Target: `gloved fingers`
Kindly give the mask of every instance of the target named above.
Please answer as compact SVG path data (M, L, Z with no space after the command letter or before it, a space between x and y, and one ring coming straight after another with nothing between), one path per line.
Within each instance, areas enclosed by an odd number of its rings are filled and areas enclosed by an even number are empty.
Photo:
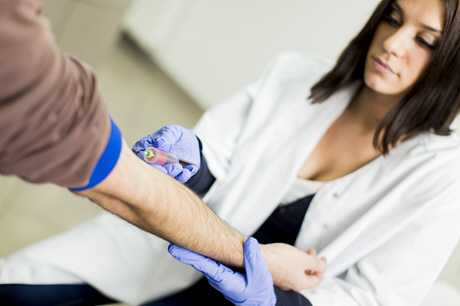
M143 151L137 150L135 152L134 146L133 149L132 149L135 155L142 160L144 160L144 152L146 151L142 150Z
M155 168L172 177L175 177L182 172L183 168L179 163L169 164L163 166L155 164L150 164L149 162L149 165ZM134 147L133 146L133 151L137 157L144 161L144 154L145 150L139 151L134 151Z
M146 148L152 146L153 142L149 136L148 136L141 139L134 144L132 148L133 152L137 153L137 152L141 151L145 151Z
M190 172L191 176L195 175L198 171L198 166L188 165L184 167L186 169Z
M273 281L267 265L263 257L257 240L253 237L249 237L246 242L244 246L244 262L246 273L247 280L248 284L254 284L264 282L266 282L268 277L273 285Z
M164 152L169 153L170 153L171 149L175 143L176 142L172 142L167 138L160 137L155 139L154 138L153 144L152 146Z
M179 141L182 135L181 131L179 130L178 126L172 125L167 125L160 129L153 140L153 145L157 148L166 152L170 152L171 148Z
M182 172L177 175L176 178L181 184L183 184L187 182L191 177L192 176L189 170L185 167L186 168L183 168Z
M240 273L235 273L235 274L219 282L211 279L205 275L206 278L210 286L223 294L225 298L231 302L235 305L239 305L242 301L246 301L247 299L245 295L246 283L245 277ZM247 305L253 305L248 303Z
M167 172L166 173L170 176L175 178L183 171L183 167L178 163L171 163L173 164L169 164L162 166Z
M183 263L191 266L205 275L207 279L216 282L221 282L230 274L235 274L232 270L225 266L211 259L186 249L173 244L170 244L168 248L168 252L176 259Z

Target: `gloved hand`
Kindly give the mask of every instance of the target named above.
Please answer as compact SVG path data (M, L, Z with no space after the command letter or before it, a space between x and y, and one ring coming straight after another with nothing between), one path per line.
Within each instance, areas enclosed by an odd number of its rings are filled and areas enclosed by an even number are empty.
M169 253L178 260L193 267L204 274L211 286L222 293L225 297L235 305L254 306L275 306L277 299L274 290L272 277L261 253L257 240L251 237L247 239L244 248L244 262L246 273L235 272L224 265L213 260L173 244L169 246Z
M150 165L175 178L181 183L185 183L199 170L201 161L201 155L198 141L194 133L190 130L177 125L168 125L163 127L159 130L141 139L135 143L132 149L137 156L143 160L143 153L147 147L154 147L162 151L175 154L178 158L196 165L197 166L188 165L184 167L178 163L168 164L163 166L152 164Z

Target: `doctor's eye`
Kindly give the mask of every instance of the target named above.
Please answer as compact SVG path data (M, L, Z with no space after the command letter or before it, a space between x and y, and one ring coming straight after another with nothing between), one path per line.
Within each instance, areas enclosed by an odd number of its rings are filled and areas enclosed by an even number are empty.
M423 38L417 37L417 41L422 47L430 50L434 50L436 47L437 46L429 43L425 40Z
M384 18L387 23L391 26L401 26L401 23L394 17L390 14L386 14L385 16L384 14Z

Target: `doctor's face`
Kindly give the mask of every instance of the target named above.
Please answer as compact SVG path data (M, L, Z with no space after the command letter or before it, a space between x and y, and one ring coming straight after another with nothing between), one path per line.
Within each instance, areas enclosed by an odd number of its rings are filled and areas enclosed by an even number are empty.
M441 0L397 0L392 4L391 9L387 12L375 31L365 62L364 75L364 82L368 87L377 92L388 95L399 95L404 96L417 81L424 70L430 63L434 50L441 39L444 21L444 6Z

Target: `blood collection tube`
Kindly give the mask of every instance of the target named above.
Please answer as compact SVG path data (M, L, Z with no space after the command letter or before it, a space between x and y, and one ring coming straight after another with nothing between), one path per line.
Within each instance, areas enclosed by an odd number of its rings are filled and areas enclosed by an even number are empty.
M155 164L162 165L173 163L179 163L179 160L177 156L171 153L166 153L157 149L153 147L148 147L144 152L144 153L143 157L146 162Z

